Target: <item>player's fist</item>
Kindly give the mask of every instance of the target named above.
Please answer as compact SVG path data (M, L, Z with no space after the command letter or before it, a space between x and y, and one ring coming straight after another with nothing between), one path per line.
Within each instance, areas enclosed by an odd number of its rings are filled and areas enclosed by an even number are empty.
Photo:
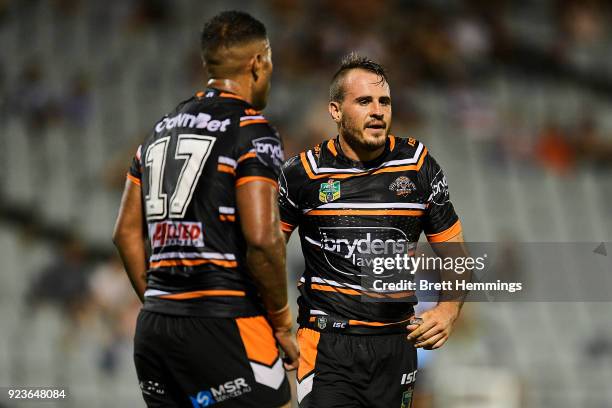
M273 333L280 347L283 351L285 355L283 359L284 365L285 370L290 371L297 369L299 364L299 350L297 342L295 337L290 330L278 330Z
M410 333L407 337L409 341L414 341L415 348L422 348L430 350L442 347L452 332L454 322L458 316L459 312L459 306L454 303L441 303L432 309L425 312L420 316L422 322L419 324L410 324L406 327Z

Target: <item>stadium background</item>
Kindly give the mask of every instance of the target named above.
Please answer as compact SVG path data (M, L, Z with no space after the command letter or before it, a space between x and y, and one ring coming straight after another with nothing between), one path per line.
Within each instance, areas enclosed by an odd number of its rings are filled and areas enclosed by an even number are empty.
M353 49L384 63L390 72L394 111L394 135L422 140L445 168L453 199L469 241L505 242L511 266L517 242L558 241L612 241L612 59L611 6L606 1L379 1L357 0L315 1L275 0L271 1L0 0L0 234L0 386L68 386L71 398L57 407L143 406L131 358L131 338L138 304L114 252L110 238L127 167L138 144L158 118L204 85L199 56L199 34L203 21L222 9L237 8L251 12L268 25L275 67L271 97L266 114L284 136L287 157L336 133L326 111L328 82L342 55ZM440 351L421 354L418 407L611 407L612 399L612 314L609 302L468 304L451 342ZM301 270L300 253L295 238L290 244L290 272L293 282Z

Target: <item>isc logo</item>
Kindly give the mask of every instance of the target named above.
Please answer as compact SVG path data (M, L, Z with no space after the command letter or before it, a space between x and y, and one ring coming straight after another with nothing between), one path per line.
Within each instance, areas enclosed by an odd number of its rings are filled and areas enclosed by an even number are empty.
M333 328L338 328L342 329L346 328L346 322L334 322L333 324Z
M418 370L416 370L412 372L407 374L406 373L402 375L401 380L401 384L404 385L413 383L416 379L416 375Z

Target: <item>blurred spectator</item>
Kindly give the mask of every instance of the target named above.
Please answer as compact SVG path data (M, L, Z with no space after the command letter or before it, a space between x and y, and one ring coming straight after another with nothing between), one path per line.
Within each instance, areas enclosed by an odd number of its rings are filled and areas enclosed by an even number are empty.
M84 128L90 122L91 108L91 94L89 81L84 73L80 73L73 78L67 87L67 91L61 100L61 109L65 120L71 125L78 128Z
M576 151L572 142L569 137L556 122L550 121L543 129L540 134L536 146L536 160L544 167L558 174L566 174L574 169L576 158Z
M27 304L35 308L42 304L49 304L56 307L74 323L81 323L86 316L89 293L87 281L89 271L85 259L85 250L80 240L75 237L67 237L63 242L53 261L43 269L31 284L27 296Z
M99 367L108 374L113 374L119 363L120 352L125 345L131 342L134 333L136 318L142 304L133 291L121 262L117 255L112 255L97 267L92 274L89 281L89 289L92 295L93 305L106 330L106 334L99 361Z

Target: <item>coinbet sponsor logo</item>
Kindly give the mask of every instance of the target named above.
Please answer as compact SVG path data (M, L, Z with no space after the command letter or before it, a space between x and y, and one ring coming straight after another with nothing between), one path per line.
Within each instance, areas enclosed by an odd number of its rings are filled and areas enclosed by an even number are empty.
M338 272L348 275L354 275L350 271L356 268L360 270L359 276L371 276L376 275L380 276L380 272L374 271L374 259L381 257L392 257L398 254L408 254L415 248L416 244L410 242L404 232L399 229L391 227L319 227L321 238L320 244L328 264ZM391 274L396 271L386 271Z
M202 229L202 224L199 222L183 222L163 221L149 224L149 235L151 238L151 244L153 248L169 246L182 246L203 247L204 243Z
M190 400L194 408L208 407L216 403L235 398L251 391L250 387L246 382L244 378L236 378L236 379L226 382L215 387L211 387L210 390L205 390L198 392L196 396L189 396Z
M165 129L170 130L176 127L179 128L188 128L205 129L212 132L225 132L228 126L231 122L229 118L222 121L212 119L211 115L200 113L196 116L191 114L182 113L172 117L165 117L155 126L155 130L157 133L161 132Z
M271 137L261 137L263 138L254 139L252 143L255 149L258 159L265 165L277 167L281 165L284 159L284 155L281 147L280 142L277 138Z

